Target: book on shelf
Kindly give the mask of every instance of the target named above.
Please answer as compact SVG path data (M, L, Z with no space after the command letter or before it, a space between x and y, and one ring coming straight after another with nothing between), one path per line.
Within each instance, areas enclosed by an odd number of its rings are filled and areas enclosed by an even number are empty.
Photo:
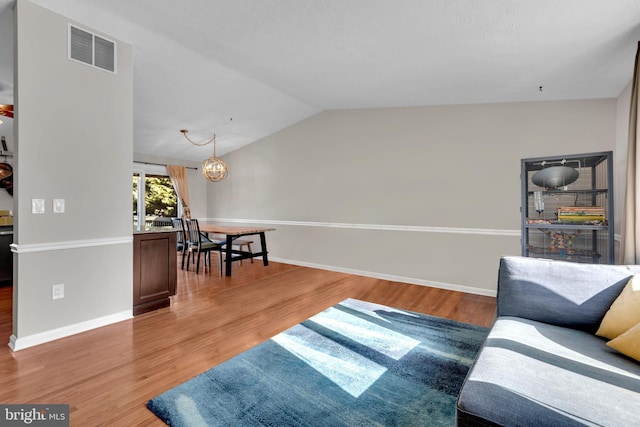
M605 211L603 207L558 207L558 220L562 222L580 222L601 221L605 221Z

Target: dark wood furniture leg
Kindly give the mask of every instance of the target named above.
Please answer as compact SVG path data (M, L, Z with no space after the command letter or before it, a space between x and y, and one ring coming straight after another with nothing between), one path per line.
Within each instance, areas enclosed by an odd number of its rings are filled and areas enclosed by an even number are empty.
M265 233L261 231L260 236L261 246L263 257L263 265L266 266L268 265L267 249L266 242Z
M228 235L226 236L225 259L225 275L227 276L231 276L232 270L232 253L233 237L232 235Z

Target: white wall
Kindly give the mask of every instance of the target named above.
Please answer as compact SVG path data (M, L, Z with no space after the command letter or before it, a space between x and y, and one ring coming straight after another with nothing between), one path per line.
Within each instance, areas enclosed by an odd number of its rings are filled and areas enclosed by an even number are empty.
M599 100L469 105L334 111L324 112L225 156L230 171L227 180L208 186L209 218L237 223L257 223L274 226L278 229L267 236L271 259L410 282L451 288L491 295L495 293L499 256L520 254L520 162L521 158L615 150L616 146L616 99Z
M117 41L117 75L67 59L67 37L69 20L24 0L18 0L16 7L17 54L15 86L15 123L16 179L14 205L14 306L12 346L17 349L104 324L130 317L132 312L132 258L131 189L133 95L131 46ZM66 199L66 214L52 214L53 198ZM50 298L53 284L65 284L65 298L57 300ZM31 200L45 199L46 213L31 214Z

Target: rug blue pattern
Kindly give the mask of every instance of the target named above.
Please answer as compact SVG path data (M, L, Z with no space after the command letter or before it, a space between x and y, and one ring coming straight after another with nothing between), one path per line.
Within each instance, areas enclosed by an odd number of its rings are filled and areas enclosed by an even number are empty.
M486 328L352 299L348 299L149 401L147 407L170 426L455 426L455 400L464 379L478 351L488 332Z

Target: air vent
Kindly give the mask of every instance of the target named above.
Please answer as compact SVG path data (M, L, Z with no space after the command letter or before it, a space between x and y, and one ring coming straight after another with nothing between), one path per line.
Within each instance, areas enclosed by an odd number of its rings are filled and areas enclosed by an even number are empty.
M115 71L115 44L112 42L98 36L94 36L95 57L94 62L94 66L113 72Z
M78 61L91 65L93 65L93 34L71 26L70 29L70 57Z
M115 59L116 47L115 43L109 40L82 29L69 25L69 58L107 71L115 73Z

